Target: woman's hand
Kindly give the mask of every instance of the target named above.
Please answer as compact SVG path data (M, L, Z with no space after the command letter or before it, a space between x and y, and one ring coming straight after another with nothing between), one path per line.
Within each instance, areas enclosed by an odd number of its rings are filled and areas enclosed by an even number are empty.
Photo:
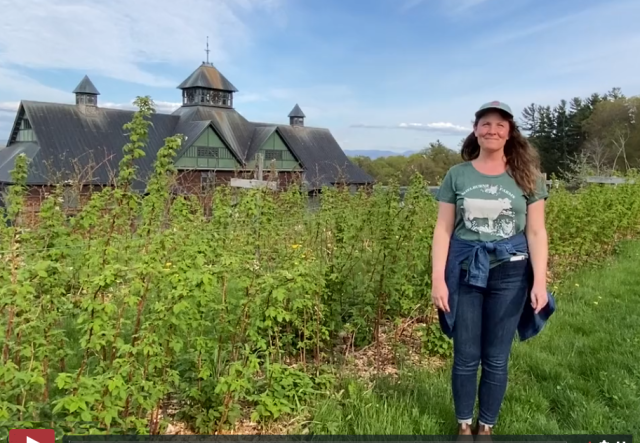
M548 302L548 297L547 290L545 285L534 285L531 292L531 304L535 311L535 314L539 313L546 305Z
M432 282L432 300L435 306L440 310L448 313L450 311L448 302L449 296L448 288L445 281L443 279L439 279Z

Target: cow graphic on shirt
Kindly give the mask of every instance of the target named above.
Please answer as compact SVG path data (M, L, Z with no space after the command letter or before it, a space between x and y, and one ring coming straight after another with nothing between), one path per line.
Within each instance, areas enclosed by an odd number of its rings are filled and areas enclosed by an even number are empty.
M507 198L490 199L472 198L464 197L463 202L464 218L465 226L472 231L480 233L485 233L501 237L509 237L515 233L515 223L511 200Z

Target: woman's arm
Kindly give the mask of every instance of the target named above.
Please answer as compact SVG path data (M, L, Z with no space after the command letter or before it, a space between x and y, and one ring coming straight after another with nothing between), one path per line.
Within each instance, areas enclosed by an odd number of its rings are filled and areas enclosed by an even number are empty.
M529 205L528 210L525 232L527 239L534 276L532 299L536 313L546 304L547 296L546 290L547 278L548 254L548 238L545 223L545 200L541 199Z
M438 214L433 236L432 247L432 293L433 301L436 307L446 312L449 312L448 299L448 292L445 280L445 271L449 248L450 238L454 228L455 216L455 205L450 203L443 202L439 202L439 207Z
M455 211L455 205L450 203L439 202L439 207L438 214L433 236L432 247L432 281L439 280L444 281L445 273L445 268L448 254L450 238L454 229Z

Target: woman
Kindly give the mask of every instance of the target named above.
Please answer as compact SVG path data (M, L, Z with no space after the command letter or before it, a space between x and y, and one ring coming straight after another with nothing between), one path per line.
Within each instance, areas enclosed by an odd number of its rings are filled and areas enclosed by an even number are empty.
M446 175L438 192L439 210L433 239L432 300L438 309L441 327L454 342L454 358L452 374L452 389L459 435L489 435L497 420L507 385L507 367L513 339L517 330L522 341L538 333L555 308L546 287L548 245L544 217L544 205L548 194L539 169L539 156L519 131L509 105L495 101L484 105L476 113L473 132L464 141L461 154L464 162L451 168ZM474 432L471 427L477 389L479 399L479 417ZM477 371L481 362L483 368L478 390Z

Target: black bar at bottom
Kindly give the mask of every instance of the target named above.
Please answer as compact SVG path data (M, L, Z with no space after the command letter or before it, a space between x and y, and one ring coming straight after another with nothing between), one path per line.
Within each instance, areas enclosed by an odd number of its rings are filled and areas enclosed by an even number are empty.
M419 442L430 443L442 443L472 441L487 441L507 443L633 443L633 435L598 434L580 435L574 434L570 435L492 435L488 437L480 436L468 436L464 437L456 435L447 436L437 435L398 435L390 436L368 435L342 435L338 436L328 435L65 435L61 438L63 443L86 443L103 442L118 443L141 442L228 443L259 443L264 442L281 443L310 442L341 443L361 442L372 443Z

